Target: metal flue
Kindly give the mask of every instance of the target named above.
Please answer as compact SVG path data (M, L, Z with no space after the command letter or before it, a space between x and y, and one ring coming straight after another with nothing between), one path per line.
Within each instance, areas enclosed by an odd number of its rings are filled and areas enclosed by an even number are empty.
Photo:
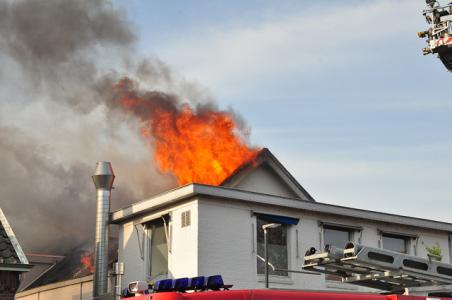
M100 296L107 293L108 285L108 247L109 225L109 220L110 202L112 185L115 177L110 162L97 162L95 172L92 178L96 188L97 196L96 227L95 237L94 270L93 295L93 299L99 299Z

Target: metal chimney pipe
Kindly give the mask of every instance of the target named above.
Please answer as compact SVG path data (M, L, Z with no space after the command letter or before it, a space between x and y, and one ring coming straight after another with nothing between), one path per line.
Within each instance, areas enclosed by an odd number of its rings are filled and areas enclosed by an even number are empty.
M95 172L92 178L96 188L97 196L96 228L95 237L94 270L93 293L93 299L99 299L100 296L107 293L108 289L108 248L109 226L109 222L110 202L112 185L115 177L110 162L97 162Z

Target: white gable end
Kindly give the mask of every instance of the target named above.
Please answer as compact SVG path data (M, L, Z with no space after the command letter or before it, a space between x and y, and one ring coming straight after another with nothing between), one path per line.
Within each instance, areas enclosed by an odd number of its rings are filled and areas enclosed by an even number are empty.
M293 191L278 175L275 171L266 164L263 164L256 168L251 171L240 180L234 188L243 190L256 192L279 196L291 198L299 198Z
M223 186L242 190L255 192L277 196L298 199L308 201L315 201L309 194L277 159L273 155L267 148L263 148L254 161L247 163L241 167L221 184Z

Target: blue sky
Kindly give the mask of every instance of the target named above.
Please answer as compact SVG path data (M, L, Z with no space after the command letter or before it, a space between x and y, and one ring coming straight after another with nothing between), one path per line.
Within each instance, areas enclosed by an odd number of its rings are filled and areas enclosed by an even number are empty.
M417 38L416 32L426 28L421 12L424 7L424 1L248 1L159 1L117 0L117 5L125 7L130 19L138 34L138 51L149 57L157 57L169 64L179 75L209 90L223 108L232 107L242 115L252 129L251 142L270 149L318 201L375 210L449 221L452 196L452 101L448 88L452 82L452 76L434 56L423 57L421 53L424 41Z

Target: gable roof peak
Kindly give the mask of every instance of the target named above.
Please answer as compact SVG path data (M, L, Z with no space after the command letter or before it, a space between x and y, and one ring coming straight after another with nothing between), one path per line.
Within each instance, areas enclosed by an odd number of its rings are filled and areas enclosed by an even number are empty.
M0 209L0 264L13 264L28 265L29 263L26 256L23 251L1 208Z
M310 195L290 173L284 166L272 153L268 148L262 148L253 160L247 162L239 167L227 178L219 186L232 187L238 187L240 183L252 174L257 169L262 166L268 167L275 176L275 179L279 180L295 197L301 199L299 200L311 201L315 202L314 198Z

